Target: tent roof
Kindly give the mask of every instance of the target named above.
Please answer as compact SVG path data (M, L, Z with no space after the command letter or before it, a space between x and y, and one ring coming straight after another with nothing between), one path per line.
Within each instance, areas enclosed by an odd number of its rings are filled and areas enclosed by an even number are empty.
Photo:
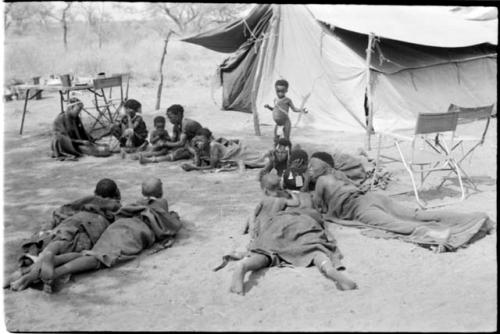
M468 19L463 15L459 15L450 10L454 7L436 6L397 6L353 5L306 5L316 19L337 27L363 34L373 33L380 37L416 44L438 47L445 47L449 48L462 47L486 43L497 45L498 37L498 19L480 21Z

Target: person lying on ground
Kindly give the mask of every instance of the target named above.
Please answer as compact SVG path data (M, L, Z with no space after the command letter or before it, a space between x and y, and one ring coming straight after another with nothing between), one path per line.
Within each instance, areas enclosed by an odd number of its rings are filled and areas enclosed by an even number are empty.
M283 134L285 139L290 140L291 128L291 122L288 113L290 108L295 112L302 112L306 113L308 111L304 108L305 109L296 108L290 98L286 96L289 86L288 80L280 79L275 82L275 88L277 97L274 101L274 108L267 104L264 107L271 110L273 113L273 119L276 124L274 128L274 144L276 145L279 138L278 133L278 127L283 127Z
M51 229L43 230L33 236L22 244L24 254L20 258L20 269L16 271L6 283L4 287L10 286L13 291L22 290L41 276L42 279L53 271L49 258L55 255L59 255L70 252L79 252L92 248L106 228L114 221L114 214L121 206L120 201L121 195L116 183L110 179L102 179L97 184L93 196L88 196L73 202L66 204L54 211Z
M290 154L289 160L289 164L283 174L282 182L285 189L292 190L300 190L304 187L304 183L307 172L308 160L308 156L307 152L301 149L299 145L295 145Z
M258 152L251 152L243 143L238 140L227 140L223 138L215 139L210 130L206 128L202 128L192 140L192 144L194 151L193 164L186 163L180 166L186 171L197 170L210 170L217 169L220 171L231 171L239 168L241 172L246 168L262 168L266 162L266 157Z
M144 198L139 200L134 204L124 206L117 212L115 221L106 229L93 247L88 251L68 253L46 259L51 262L54 269L53 273L43 278L45 286L44 291L51 292L57 279L67 275L114 266L118 263L135 258L142 250L150 248L154 244L159 242L163 248L171 246L177 233L182 225L178 214L174 211L169 211L168 201L163 198L162 180L155 178L150 178L142 183L142 193Z
M98 138L92 138L90 134L86 131L80 118L80 114L83 109L84 105L79 99L72 97L70 99L65 112L61 112L56 118L53 124L53 137L51 144L52 157L61 160L76 160L84 154L101 157L106 157L112 155L107 146L94 143Z
M156 116L153 121L154 125L154 130L150 133L150 137L149 142L151 145L147 150L141 153L144 157L163 156L168 155L169 149L166 144L170 139L169 132L165 129L166 121L165 117L161 116ZM138 160L140 157L139 153L130 157L134 160Z
M493 228L488 216L484 213L477 212L468 214L442 210L424 210L405 206L395 201L386 195L369 192L365 193L358 188L355 183L345 176L342 172L334 170L329 163L314 156L309 163L309 169L312 179L316 182L313 197L314 204L319 211L325 213L325 219L340 223L340 220L359 221L359 223L343 223L346 225L371 228L386 231L395 237L427 247L435 247L436 251L454 250L490 232Z
M261 188L263 191L263 197L260 202L256 207L253 216L248 220L244 230L245 235L249 230L251 239L254 239L257 235L261 221L270 219L272 215L281 211L288 207L295 207L300 204L298 198L285 190L284 191L280 183L280 178L275 174L265 174L260 181Z
M167 108L166 113L167 117L173 126L173 137L164 144L170 150L167 155L158 157L149 157L145 155L140 155L140 163L142 164L159 162L164 161L174 161L193 158L194 154L194 150L191 145L191 141L198 133L202 128L201 124L196 121L186 118L184 118L184 108L178 104L174 104Z
M276 170L277 175L281 177L288 166L291 147L292 146L290 141L284 138L280 138L275 148L267 153L266 156L268 160L265 166L258 172L259 182L263 175L267 174L273 170Z
M124 104L125 115L111 127L111 133L119 140L122 154L122 158L125 158L126 154L141 151L147 147L148 143L147 139L148 133L147 127L141 115L142 111L142 106L140 102L134 99L128 99Z
M314 265L328 278L334 281L339 290L349 290L357 288L357 284L340 272L346 268L341 264L342 255L336 244L335 239L328 230L324 228L321 216L312 207L312 201L301 203L295 198L290 202L279 194L279 178L275 176L269 178L265 175L263 179L265 183L265 187L273 189L274 196L266 196L262 204L258 206L255 215L259 222L255 226L254 237L251 241L245 257L240 257L232 276L230 291L237 294L244 294L244 276L249 271L256 271L266 267L288 265L308 267ZM223 268L224 264L214 270ZM237 256L228 259L238 259Z

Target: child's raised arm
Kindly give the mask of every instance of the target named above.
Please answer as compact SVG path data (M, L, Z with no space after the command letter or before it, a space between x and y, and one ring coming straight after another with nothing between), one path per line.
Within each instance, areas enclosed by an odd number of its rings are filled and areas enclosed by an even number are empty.
M300 112L307 112L305 108L302 109L295 107L291 99L288 99L288 104L291 109L295 112L299 113Z

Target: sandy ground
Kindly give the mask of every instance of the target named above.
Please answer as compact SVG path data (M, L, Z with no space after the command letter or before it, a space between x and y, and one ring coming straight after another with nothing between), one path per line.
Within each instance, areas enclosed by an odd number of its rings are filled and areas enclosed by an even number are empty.
M123 160L118 156L103 159L86 157L77 162L56 162L49 158L50 124L58 112L59 103L56 95L47 95L44 99L30 104L23 136L18 135L22 105L21 100L5 104L5 138L4 239L5 273L14 268L20 240L30 236L57 206L91 192L99 178L110 177L116 180L122 192L124 203L140 197L140 182L145 176L154 175L164 180L165 194L173 209L179 212L186 224L173 247L152 255L142 254L139 258L114 268L76 276L57 293L49 295L33 288L20 292L4 291L6 329L13 331L177 330L358 331L494 331L497 326L497 281L496 234L490 235L466 248L453 253L435 254L425 249L400 241L369 238L361 235L359 230L333 225L327 227L333 232L344 255L348 275L360 285L358 291L340 292L314 268L268 268L248 277L245 296L231 295L228 290L234 263L217 272L210 270L219 264L223 253L246 246L249 237L240 234L242 225L257 203L260 194L255 169L243 173L218 173L184 172L176 162L140 166L137 161ZM190 95L188 87L179 86L168 90L164 105L177 102L186 105L186 116L197 119L219 136L242 139L255 150L268 150L273 127L264 125L262 138L253 136L252 115L219 111L212 101L208 87ZM464 202L448 207L459 212L484 211L496 222L496 179L497 129L495 118L486 143L465 166L478 181L481 192L471 194ZM297 129L291 135L308 151L341 149L351 152L363 145L363 136L343 133L318 133ZM150 111L155 90L150 87L132 87L130 96L144 102L144 114L149 127L156 113ZM414 206L414 198L408 194L396 197ZM401 178L396 185L401 186L407 182L400 169L395 171ZM442 196L428 192L428 198L438 202Z

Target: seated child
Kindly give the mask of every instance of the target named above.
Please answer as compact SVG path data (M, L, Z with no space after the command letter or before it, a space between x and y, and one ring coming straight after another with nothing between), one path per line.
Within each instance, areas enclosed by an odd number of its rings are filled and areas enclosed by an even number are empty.
M307 110L305 108L301 109L295 107L292 101L289 97L286 97L289 85L288 81L281 79L275 82L275 88L277 96L277 99L274 100L274 107L272 107L267 104L263 107L270 109L273 113L273 118L276 124L274 130L274 139L275 145L279 138L277 133L278 129L278 126L283 126L284 139L290 140L291 126L291 122L288 115L289 107L295 112L302 112L307 113Z
M163 197L162 183L160 179L150 178L142 183L142 193L144 198L135 203L122 207L116 214L116 220L104 232L91 250L78 253L69 253L58 256L53 256L49 259L55 267L52 277L44 277L44 284L52 287L56 279L66 275L113 266L120 262L132 259L143 250L148 248L157 242L161 242L164 248L172 245L176 234L182 225L177 213L173 211L168 211L168 202ZM51 288L43 289L50 292Z
M112 134L119 140L122 154L122 158L125 158L126 154L144 150L148 144L147 138L148 132L146 125L141 115L137 115L143 112L141 103L134 99L130 99L125 102L124 107L126 115L123 116L121 120L114 124L111 130Z
M22 247L26 253L20 259L20 270L14 274L12 283L7 282L6 286L10 284L12 290L21 290L40 277L50 276L54 268L48 259L55 255L91 249L104 231L112 222L114 218L113 213L120 209L120 192L115 182L110 179L101 179L96 186L94 196L87 196L81 199L65 205L54 211L54 225L52 229L35 234L31 239L23 243Z
M153 121L155 129L150 133L150 138L149 142L153 146L147 151L140 154L144 157L148 157L163 156L168 154L169 149L166 145L167 142L171 140L168 131L165 129L166 121L165 117L161 116L156 116ZM140 155L136 155L131 158L135 160L140 160Z
M268 159L266 165L260 170L258 175L259 179L264 175L276 169L277 175L281 177L287 168L289 163L289 159L292 145L290 141L284 138L280 138L276 144L274 149L270 150L266 155L267 159Z

